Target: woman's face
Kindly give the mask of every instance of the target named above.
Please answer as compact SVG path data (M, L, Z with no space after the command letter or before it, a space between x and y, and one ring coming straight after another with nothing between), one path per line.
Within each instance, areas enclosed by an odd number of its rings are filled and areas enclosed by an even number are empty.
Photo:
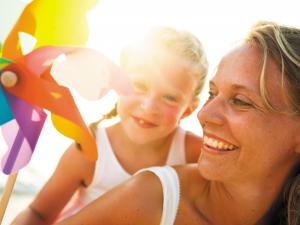
M199 160L199 169L202 175L208 179L213 180L234 180L247 181L250 179L265 179L273 175L285 167L288 168L293 164L297 157L297 133L299 134L300 121L298 117L268 110L264 104L260 95L259 82L261 67L261 51L253 44L248 43L236 48L224 57L218 67L215 75L210 82L210 97L206 103L198 114L199 120L203 128L204 140L204 145ZM273 59L269 59L267 63L266 76L267 90L269 94L271 103L278 109L287 111L290 107L287 102L285 94L281 90L280 82L281 78L281 71Z

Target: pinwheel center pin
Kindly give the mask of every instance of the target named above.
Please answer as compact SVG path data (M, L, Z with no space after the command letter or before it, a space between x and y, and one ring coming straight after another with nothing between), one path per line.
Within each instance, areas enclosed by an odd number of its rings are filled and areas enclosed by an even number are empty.
M1 84L2 82L3 86L8 87L12 87L16 85L18 78L16 74L14 72L10 71L5 71L1 74L0 79L1 77Z

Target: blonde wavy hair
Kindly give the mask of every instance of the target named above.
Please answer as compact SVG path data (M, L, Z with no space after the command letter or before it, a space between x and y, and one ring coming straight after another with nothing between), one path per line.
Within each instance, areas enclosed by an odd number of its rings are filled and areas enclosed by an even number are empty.
M262 52L262 66L260 78L260 92L265 104L268 109L277 112L291 114L296 116L300 116L300 29L293 27L278 24L271 22L259 22L252 27L245 42L253 42L261 48ZM300 161L291 173L286 182L281 195L278 198L273 205L268 214L268 222L263 224L271 224L300 225ZM281 89L287 96L291 107L291 111L283 112L278 109L271 104L269 95L267 91L265 74L267 61L272 58L277 64L281 70Z

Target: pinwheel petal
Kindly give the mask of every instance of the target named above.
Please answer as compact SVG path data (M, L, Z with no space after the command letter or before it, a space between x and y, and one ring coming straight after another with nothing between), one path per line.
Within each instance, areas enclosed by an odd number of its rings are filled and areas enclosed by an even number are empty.
M0 114L0 125L1 125L13 119L14 118L9 106L9 105L6 99L3 89L0 84L0 109L1 107Z
M28 70L34 74L41 74L53 64L51 70L51 74L58 83L62 85L67 85L73 88L83 97L90 100L97 100L104 96L109 90L114 89L121 94L131 94L133 89L129 78L126 73L122 71L120 67L113 63L111 60L100 53L92 49L84 48L60 47L46 46L37 49L25 56L25 62L23 62L26 66ZM65 61L59 61L55 60L61 55L65 55Z
M8 151L4 155L2 159L1 165L2 171L6 174L10 174L16 172L22 168L27 165L30 160L34 150L46 118L47 114L37 107L34 107L27 103L7 93L6 94L6 98L13 113L15 117L15 119L3 125L2 128L3 136L7 143L8 147Z
M24 100L33 105L49 110L52 114L57 115L60 119L57 120L56 127L65 136L74 138L77 142L83 146L88 146L85 149L86 155L90 160L97 160L97 153L95 141L81 117L75 103L69 90L62 86L58 85L55 81L50 79L51 75L47 75L43 74L43 78L45 76L49 79L43 79L38 76L34 76L24 65L11 64L4 69L12 71L20 77L16 86L8 88L6 86L5 90L11 94L19 98ZM74 133L69 133L69 127L72 126L71 130L74 130ZM46 74L50 71L45 71Z
M73 88L82 96L90 100L97 100L104 96L109 90L113 89L122 94L129 94L133 91L132 84L127 74L121 70L121 68L115 64L109 59L97 51L86 48L78 48L75 50L66 52L66 60L62 61L54 62L51 72L53 78L61 84L67 85Z
M24 61L19 62L23 63L32 74L39 76L47 70L54 62L57 57L63 54L72 54L72 52L76 51L81 48L69 47L59 47L49 46L45 46L36 49L24 57Z
M3 50L3 56L13 60L17 59L22 55L19 43L19 32L23 32L31 35L35 37L37 41L35 48L48 45L65 46L65 45L80 46L84 45L86 43L88 36L88 26L86 16L87 11L94 7L97 4L98 0L84 0L86 1L78 0L34 0L26 6L23 11L17 22L4 43Z
M52 114L51 118L54 126L59 132L70 138L74 139L78 143L81 145L81 149L88 159L92 160L96 160L98 156L97 153L97 148L96 143L94 137L90 134L88 130L84 129L77 124L70 121L62 117Z
M4 58L0 58L0 70L7 66L9 64L13 62L9 60Z

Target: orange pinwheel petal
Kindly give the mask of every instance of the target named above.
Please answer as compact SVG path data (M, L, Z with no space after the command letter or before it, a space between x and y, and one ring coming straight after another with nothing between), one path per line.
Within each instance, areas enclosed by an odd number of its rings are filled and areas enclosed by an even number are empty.
M94 7L99 0L34 0L25 7L19 19L5 41L3 47L3 56L12 60L16 60L22 55L19 40L19 32L27 33L38 39L35 48L42 46L49 45L63 46L70 45L82 46L86 43L88 36L88 26L86 16L87 11Z
M46 80L29 72L25 66L21 64L11 64L4 69L7 70L12 71L18 75L18 83L14 87L6 88L4 89L11 94L18 97L31 104L49 110L52 114L53 123L60 132L66 136L72 138L82 145L84 152L89 159L93 160L97 160L97 154L95 141L89 131L81 117L70 92L67 88L59 85L53 80Z

